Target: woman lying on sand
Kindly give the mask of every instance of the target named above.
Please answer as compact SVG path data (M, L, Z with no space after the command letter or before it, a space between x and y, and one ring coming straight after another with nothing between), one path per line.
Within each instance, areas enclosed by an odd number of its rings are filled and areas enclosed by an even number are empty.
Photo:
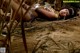
M25 13L26 11L30 6L28 5L24 2L22 6L22 11L21 9L18 11L16 16L14 17L16 17L15 20L17 20L17 24L20 20L20 17L23 10L23 14L25 14L26 15L22 18L22 19L24 22L33 20L34 19L38 17L43 19L52 20L58 19L62 19L67 18L65 19L70 18L72 18L70 17L76 16L77 12L75 9L70 7L71 8L63 8L59 11L56 11L50 7L50 8L42 6L39 5L41 4L36 4L32 6L33 7L29 10L28 14L27 12L26 14ZM20 2L19 2L16 0L11 0L11 1L10 5L13 10L13 15L15 11L19 8ZM18 25L15 23L13 27L14 28ZM6 3L10 2L8 1L10 0L5 0ZM1 9L2 13L0 13L0 14L4 14L4 13ZM9 20L9 17L7 17L6 20ZM4 32L6 31L5 29Z
M48 20L54 20L54 19L63 19L63 18L69 18L75 16L77 13L76 13L76 10L74 8L62 8L61 10L57 12L53 9L52 10L49 8L42 7L40 5L37 5L38 6L34 5L34 7L31 8L31 10L22 18L23 19L23 21L29 21L32 20L32 19L37 18L37 17L44 18ZM17 1L17 0L11 0L11 4L10 4L14 12L19 8L20 2ZM30 6L28 5L24 2L22 9L24 15L28 7ZM16 16L17 18L15 19L18 21L21 19L19 18L21 14L21 9L18 12ZM8 3L9 2L9 0L5 0L6 3ZM36 7L35 7L36 6Z

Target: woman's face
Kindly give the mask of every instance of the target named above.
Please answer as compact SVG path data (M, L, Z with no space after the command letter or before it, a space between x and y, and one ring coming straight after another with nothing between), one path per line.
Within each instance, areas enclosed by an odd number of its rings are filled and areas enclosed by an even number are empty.
M64 16L64 17L69 15L69 10L67 9L63 9L61 10L60 10L59 14L61 15L59 16Z

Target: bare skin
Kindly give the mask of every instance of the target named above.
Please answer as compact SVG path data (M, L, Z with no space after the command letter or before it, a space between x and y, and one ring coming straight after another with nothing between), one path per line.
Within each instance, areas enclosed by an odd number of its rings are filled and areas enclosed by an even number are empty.
M40 8L40 7L36 9L33 9L32 13L36 18L38 14L38 13L34 11L37 10L42 14L50 19L53 19L58 18L60 12L60 15L65 16L69 15L68 14L68 11L64 10L64 9L59 12L58 13L58 14L54 12L56 11L50 11L43 8ZM18 9L21 2L19 2L16 0L11 0L11 5L13 10L16 11ZM30 14L31 13L27 13L25 16L24 18L23 16L23 22L25 20L26 21L30 21L32 18ZM21 15L21 9L20 9L17 14L18 14L16 17ZM26 9L22 7L23 14L25 14L26 10ZM9 1L10 0L6 0L7 4ZM28 6L29 7L27 4L25 7ZM20 1L21 1L22 0L20 0Z
M58 16L55 12L51 11L53 12L43 9L45 8L38 8L38 9L41 13L49 18L53 18L53 19L58 17ZM19 6L19 4L18 4L14 1L12 0L11 3L12 8L15 12L18 8ZM29 14L28 12L23 19L27 20L25 21L30 21L32 19L30 15ZM23 8L22 7L23 13L23 14L27 11ZM22 14L21 13L21 10L19 10L18 15ZM35 9L33 14L33 16L35 12L37 14L35 11ZM9 2L7 0L5 1Z
M41 13L47 17L52 19L57 18L58 18L58 14L55 13L55 11L49 11L42 8L38 8L37 10Z
M15 11L17 11L19 7L19 3L18 5L15 1L12 0L10 6L11 4L12 9ZM22 19L25 19L27 21L31 20L31 18L29 14L26 14L24 18ZM17 12L18 16L22 15L21 14L21 9ZM23 8L22 9L24 15L25 13L27 11ZM7 4L9 2L6 0Z

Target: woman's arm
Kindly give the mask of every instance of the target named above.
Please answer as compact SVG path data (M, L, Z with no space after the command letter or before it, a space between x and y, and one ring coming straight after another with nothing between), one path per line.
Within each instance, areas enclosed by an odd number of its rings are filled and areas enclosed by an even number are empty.
M39 8L37 9L36 10L36 11L42 14L50 19L58 18L58 14L57 14L53 11L49 11L43 8Z

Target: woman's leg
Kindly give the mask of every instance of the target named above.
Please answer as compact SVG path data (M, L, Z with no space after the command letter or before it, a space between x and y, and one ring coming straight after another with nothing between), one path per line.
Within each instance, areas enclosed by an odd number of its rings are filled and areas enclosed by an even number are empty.
M20 7L20 9L17 13L16 17L19 16L20 17L23 10L23 14L24 14L26 15L23 17L23 20L28 21L32 20L31 19L31 17L29 13L26 14L25 13L26 11L22 6L22 10ZM10 6L11 4L12 9L15 11L17 11L19 7L19 3L18 5L15 1L12 0ZM9 2L6 0L7 4ZM19 19L18 17L17 19Z

